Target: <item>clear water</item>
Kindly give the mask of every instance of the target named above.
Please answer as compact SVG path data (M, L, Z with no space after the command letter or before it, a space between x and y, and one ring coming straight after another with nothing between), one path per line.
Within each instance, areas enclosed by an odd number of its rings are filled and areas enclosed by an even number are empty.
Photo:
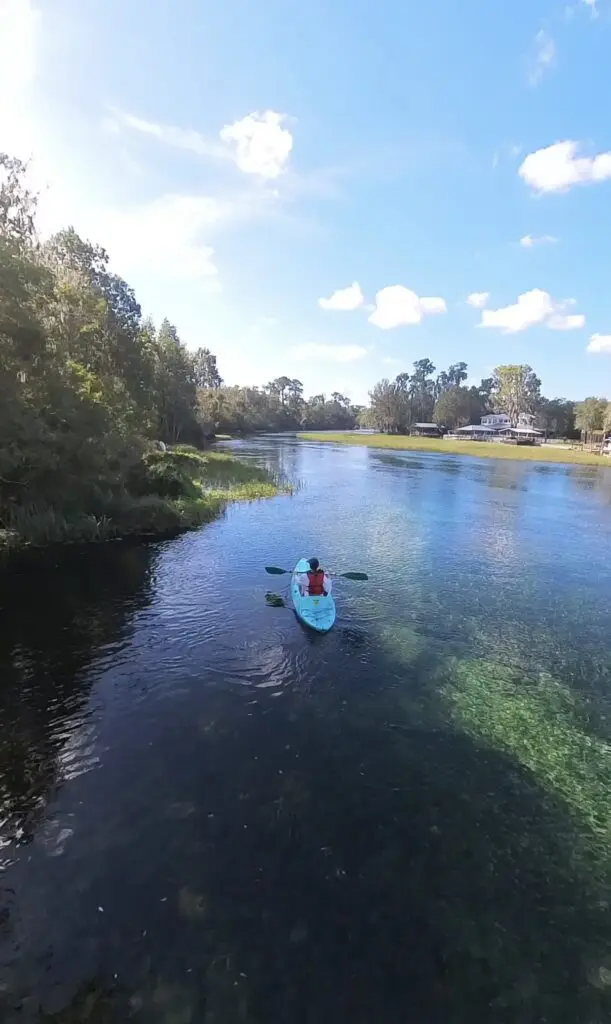
M230 508L221 521L171 542L40 555L2 574L0 588L0 1016L3 1022L71 1021L219 1024L322 1024L603 1022L611 1010L611 668L609 599L611 595L611 474L594 469L379 452L269 438L241 445L242 452L301 483L294 496ZM262 571L267 563L291 568L299 556L313 554L334 570L365 570L370 583L337 582L338 625L327 637L310 634L288 609L267 608L264 593L285 585Z

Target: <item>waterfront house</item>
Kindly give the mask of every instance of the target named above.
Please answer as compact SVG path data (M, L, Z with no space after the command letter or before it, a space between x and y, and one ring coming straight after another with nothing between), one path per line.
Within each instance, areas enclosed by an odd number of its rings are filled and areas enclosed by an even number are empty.
M530 414L520 414L517 425L512 427L509 415L502 413L483 415L480 424L473 424L456 429L452 434L444 436L460 439L481 440L520 444L536 444L540 443L544 433L534 427L534 416Z

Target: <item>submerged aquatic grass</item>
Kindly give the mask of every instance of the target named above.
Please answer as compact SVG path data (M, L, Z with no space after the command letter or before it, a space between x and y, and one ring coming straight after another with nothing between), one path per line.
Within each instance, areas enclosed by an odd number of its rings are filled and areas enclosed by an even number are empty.
M495 442L488 442L436 439L399 435L347 433L298 433L299 438L309 441L333 443L386 449L473 456L498 459L546 462L565 464L595 465L601 467L611 467L611 460L597 453L565 449L549 445L531 446L514 445Z
M571 813L580 836L588 835L587 852L596 869L611 878L611 805L608 798L611 788L611 744L594 734L590 726L587 700L543 671L534 679L529 679L514 669L489 661L473 659L451 659L448 668L448 679L442 692L454 723L475 740L510 755L517 763L528 770L542 789L565 803Z

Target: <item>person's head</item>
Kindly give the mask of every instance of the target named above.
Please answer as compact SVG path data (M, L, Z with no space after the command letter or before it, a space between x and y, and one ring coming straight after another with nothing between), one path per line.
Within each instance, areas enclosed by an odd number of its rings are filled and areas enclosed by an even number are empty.
M308 560L309 562L310 569L314 572L318 570L320 565L319 558L313 557Z

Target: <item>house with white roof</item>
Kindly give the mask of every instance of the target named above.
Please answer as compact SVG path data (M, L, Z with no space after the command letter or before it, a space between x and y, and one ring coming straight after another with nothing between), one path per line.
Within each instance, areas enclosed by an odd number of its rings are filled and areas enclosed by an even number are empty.
M544 433L534 427L535 415L523 413L519 415L517 426L512 426L509 416L504 413L486 414L481 419L480 424L473 424L458 428L451 434L444 435L448 437L476 440L499 441L509 443L534 444L539 443Z

